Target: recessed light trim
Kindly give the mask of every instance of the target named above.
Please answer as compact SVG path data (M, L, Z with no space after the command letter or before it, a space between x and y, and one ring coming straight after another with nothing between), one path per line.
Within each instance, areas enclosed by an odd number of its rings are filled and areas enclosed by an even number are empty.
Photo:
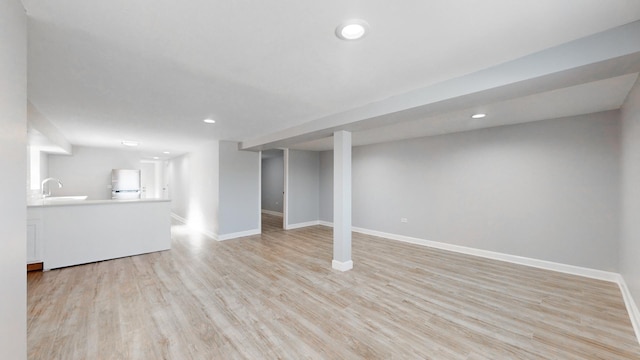
M170 152L168 151L163 151L163 154L170 154Z
M206 119L205 119L202 121L208 124L212 124L216 123L216 120L208 118Z
M353 19L344 22L337 27L335 31L336 36L340 39L345 40L356 40L361 38L365 36L369 31L369 25L366 21L359 19Z
M135 147L139 145L139 143L138 141L130 140L123 140L121 143L126 146Z
M487 116L485 113L477 113L470 116L474 119L479 119L483 118Z

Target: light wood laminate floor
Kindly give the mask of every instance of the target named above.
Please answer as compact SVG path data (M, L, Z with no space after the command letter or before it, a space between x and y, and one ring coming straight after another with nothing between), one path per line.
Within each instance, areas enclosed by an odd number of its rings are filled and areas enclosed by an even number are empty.
M332 229L318 226L288 231L281 230L280 218L265 215L263 235L217 242L177 225L173 226L173 250L28 275L28 342L30 359L447 359L640 359L640 349L616 284L489 260L358 234L353 237L354 270L343 273L331 269Z

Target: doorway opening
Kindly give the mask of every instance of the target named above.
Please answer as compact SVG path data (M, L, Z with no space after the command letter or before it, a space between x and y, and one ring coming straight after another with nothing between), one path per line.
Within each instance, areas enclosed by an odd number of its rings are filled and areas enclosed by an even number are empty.
M284 184L285 180L284 171L284 151L280 149L265 150L261 152L261 207L262 229L262 233L273 231L283 230L284 218Z

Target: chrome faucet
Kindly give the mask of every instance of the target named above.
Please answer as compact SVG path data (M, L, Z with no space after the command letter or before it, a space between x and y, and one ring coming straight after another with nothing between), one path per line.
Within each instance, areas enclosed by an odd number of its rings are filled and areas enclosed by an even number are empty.
M41 184L41 193L43 198L45 198L52 195L49 187L48 192L45 192L45 184L50 181L54 181L57 182L59 188L62 188L63 186L62 182L58 179L50 177L45 179L44 179Z

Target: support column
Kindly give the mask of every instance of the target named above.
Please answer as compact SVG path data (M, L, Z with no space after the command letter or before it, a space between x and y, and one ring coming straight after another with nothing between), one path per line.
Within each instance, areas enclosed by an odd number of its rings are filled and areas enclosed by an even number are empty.
M352 183L351 176L351 154L352 148L351 133L346 131L338 131L334 133L334 171L333 202L334 206L333 213L333 255L332 268L342 271L346 271L353 268L353 262L351 258L351 250L352 244L351 229L352 227L351 220L351 187Z

